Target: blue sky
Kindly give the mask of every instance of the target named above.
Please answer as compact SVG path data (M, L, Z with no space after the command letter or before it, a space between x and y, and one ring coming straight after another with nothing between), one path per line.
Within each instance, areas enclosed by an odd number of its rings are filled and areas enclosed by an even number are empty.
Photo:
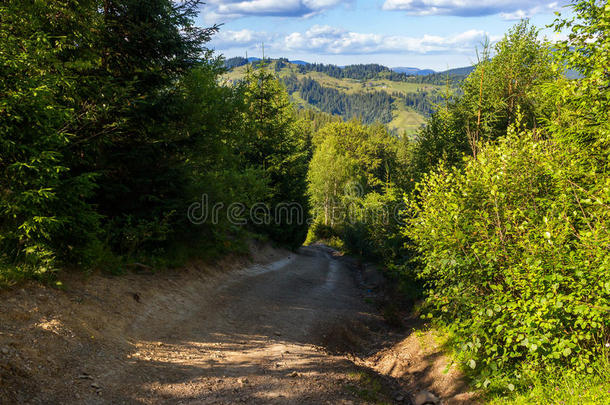
M499 40L508 29L522 18L529 18L537 27L544 27L555 19L555 10L567 15L566 0L548 1L526 0L262 0L204 0L198 23L203 26L223 23L220 31L209 46L226 56L262 56L261 44L265 44L265 56L278 57L341 65L360 63L379 63L390 67L403 66L443 70L472 64L476 59L475 49L487 35L492 41ZM543 34L553 36L552 30L544 30Z

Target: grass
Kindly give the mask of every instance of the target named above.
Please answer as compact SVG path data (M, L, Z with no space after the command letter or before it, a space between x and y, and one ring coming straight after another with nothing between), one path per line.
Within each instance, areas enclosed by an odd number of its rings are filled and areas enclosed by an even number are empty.
M582 373L571 372L563 368L547 372L541 372L530 380L529 384L520 391L510 392L482 392L486 405L589 405L610 404L610 353L606 352L592 365L593 373ZM446 354L455 360L456 356L451 343L451 332L441 327L432 327L434 339ZM424 349L426 345L423 331L415 331L421 344ZM463 369L467 373L471 370Z
M364 91L365 89L361 83L355 80L351 79L340 79L329 76L324 73L320 72L309 72L303 75L297 74L297 77L307 77L311 79L315 80L320 83L321 86L326 87L333 88L340 91L345 93L352 94Z
M406 131L407 135L414 135L417 131L425 122L425 118L420 114L406 107L398 105L398 107L393 113L393 119L388 125L389 128L394 129L400 131Z
M311 105L301 97L300 92L294 92L291 96L292 101L297 105L299 106L299 107L312 109L319 112L319 108L316 107Z
M374 80L370 82L375 88L387 91L390 94L394 92L409 93L415 93L418 91L424 91L439 90L442 92L446 91L443 86L427 84L404 82L391 81L386 79L381 79L379 80Z
M111 251L109 247L101 244L96 246L93 250L82 254L91 257L91 261L86 261L77 265L60 264L56 267L47 266L40 264L9 263L0 256L0 290L18 286L29 280L34 280L43 284L59 288L62 282L58 280L65 271L78 271L89 275L94 269L101 269L104 273L117 276L125 274L136 263L141 263L137 267L144 267L153 272L158 271L170 271L184 266L193 260L205 262L211 262L229 254L244 255L249 254L249 248L248 241L255 240L266 243L270 241L266 236L244 231L224 240L217 240L208 235L204 235L177 240L162 248L142 250L127 256L122 256Z
M562 370L546 374L535 379L527 391L513 394L507 397L491 397L488 404L497 405L514 405L537 404L541 405L552 404L567 405L610 404L610 362L606 354L593 367L593 373L583 373L579 374L567 373Z
M245 77L245 76L247 69L247 65L243 65L245 66L240 66L235 68L228 72L223 75L222 76L222 80L233 80L231 81L239 80Z
M11 287L29 278L33 278L35 276L32 274L21 271L15 266L10 264L4 263L0 261L0 290L2 289Z
M44 264L12 263L8 261L4 258L0 256L0 290L17 286L29 280L36 280L42 283L52 285L55 281L56 269L52 267L52 263Z

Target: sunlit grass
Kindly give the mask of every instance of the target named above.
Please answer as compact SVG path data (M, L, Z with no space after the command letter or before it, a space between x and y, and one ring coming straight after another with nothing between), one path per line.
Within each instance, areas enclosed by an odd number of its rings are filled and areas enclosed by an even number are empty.
M401 108L397 108L393 113L393 119L388 125L389 128L399 130L399 131L404 130L406 131L408 135L412 135L425 123L425 118L420 114L406 107Z
M572 405L601 404L610 404L610 362L607 356L603 356L593 367L594 372L577 374L563 372L560 370L549 375L541 376L528 387L527 391L507 397L494 397L488 403L495 405L515 405L536 404L543 405L547 404Z

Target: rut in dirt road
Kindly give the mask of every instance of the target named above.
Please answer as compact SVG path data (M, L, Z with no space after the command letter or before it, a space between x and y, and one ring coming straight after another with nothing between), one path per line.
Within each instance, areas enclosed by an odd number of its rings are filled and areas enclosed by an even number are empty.
M202 291L201 300L189 314L165 329L148 329L136 323L138 346L131 365L108 381L106 386L112 389L111 399L142 403L229 404L239 402L267 404L367 403L373 399L354 394L357 389L350 385L350 378L359 378L359 368L345 356L329 354L325 348L358 345L360 331L369 333L368 326L379 326L382 321L371 306L366 304L354 279L354 271L332 255L331 251L323 247L304 247L298 253L264 266L255 266L234 274L211 291Z
M386 324L370 300L393 299L384 288L371 295L370 287L383 285L383 278L370 266L362 266L322 245L301 248L297 254L263 245L252 245L252 260L237 256L225 258L213 264L194 263L182 269L169 272L132 273L117 277L99 274L87 278L77 275L63 278L65 289L59 290L36 283L0 293L0 403L59 404L328 404L408 403L423 389L438 393L448 405L472 404L475 396L469 392L459 371L448 362L431 333L415 334L416 325L394 330Z

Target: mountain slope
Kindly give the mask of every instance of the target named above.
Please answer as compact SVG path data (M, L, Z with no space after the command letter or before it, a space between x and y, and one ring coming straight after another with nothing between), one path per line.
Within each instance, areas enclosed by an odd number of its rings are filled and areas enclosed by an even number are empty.
M413 135L424 122L426 116L432 112L436 104L443 102L446 91L446 77L437 83L421 81L427 76L412 76L395 72L384 66L372 64L366 65L353 65L342 68L333 65L311 64L295 64L283 58L269 61L268 66L285 85L294 102L302 108L311 109L339 116L346 120L354 118L358 118L367 123L379 122L386 125L398 134ZM248 68L256 68L256 64L250 64L246 63L232 68L224 76L228 84L242 79Z

